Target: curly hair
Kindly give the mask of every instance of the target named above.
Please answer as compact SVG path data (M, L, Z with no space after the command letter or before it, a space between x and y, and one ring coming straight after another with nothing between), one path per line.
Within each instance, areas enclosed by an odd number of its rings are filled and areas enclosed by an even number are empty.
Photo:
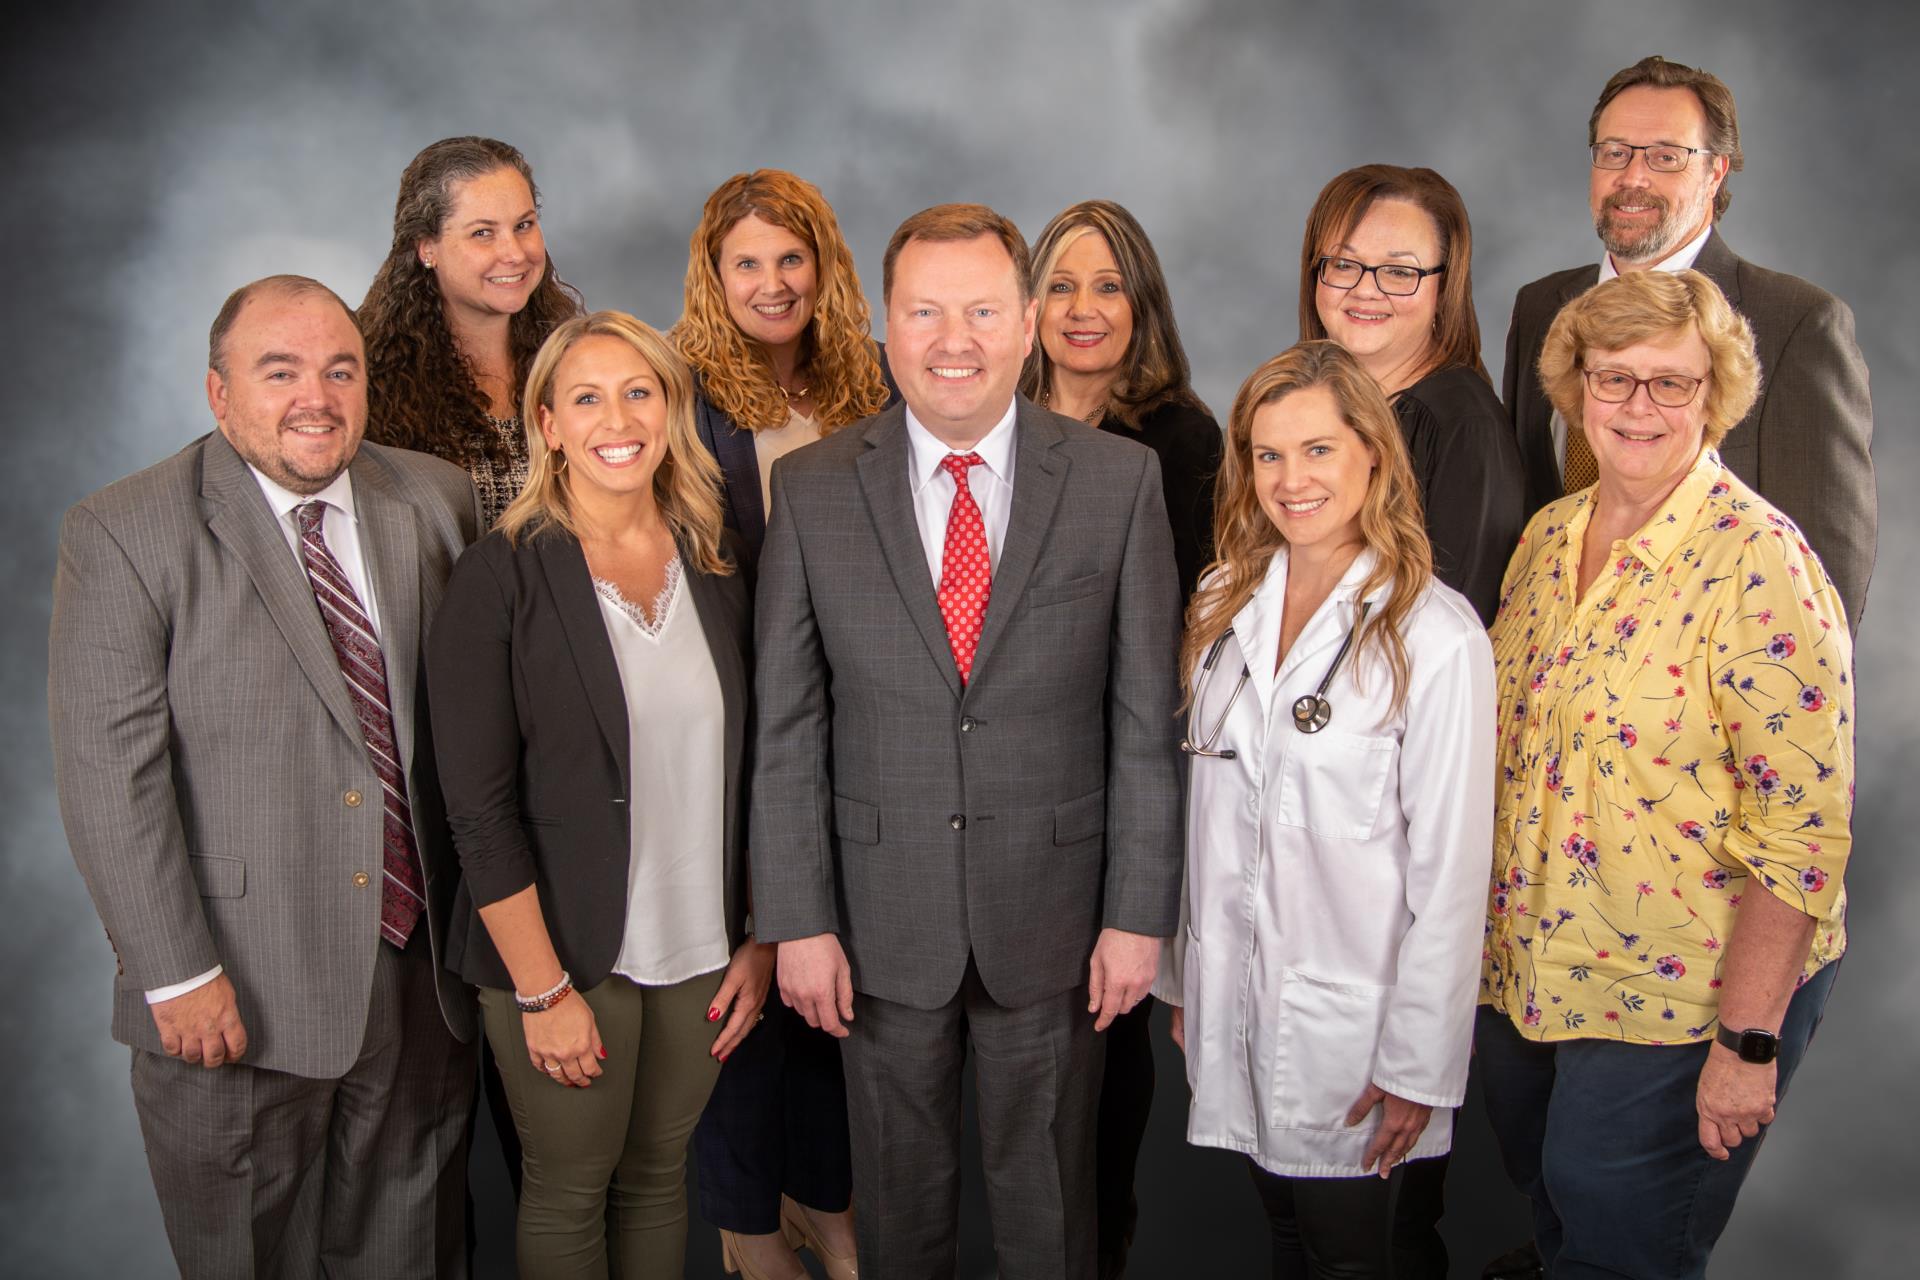
M557 327L537 353L526 382L522 413L530 460L528 483L496 525L511 544L556 527L578 537L569 495L569 467L563 456L557 466L539 423L541 409L552 412L559 365L572 347L589 336L611 336L626 342L641 356L660 382L667 408L666 451L653 475L652 492L669 530L700 572L723 576L734 572L721 547L723 517L720 465L700 443L694 423L692 374L670 342L652 327L621 311L601 311L568 320Z
M781 427L789 420L789 403L763 347L740 330L729 314L718 267L721 243L734 226L750 214L792 233L807 244L815 258L817 297L803 342L799 367L807 369L812 397L823 435L876 412L888 403L889 394L871 333L870 311L833 211L815 186L788 172L763 169L730 177L709 196L690 241L682 317L668 335L701 379L701 389L710 402L742 429L756 431Z
M1035 290L1042 294L1043 308L1048 281L1068 247L1088 233L1103 237L1119 269L1121 286L1133 316L1132 336L1108 395L1106 414L1135 427L1143 415L1169 402L1184 403L1204 411L1205 407L1191 388L1189 363L1175 322L1168 287L1157 255L1143 228L1128 210L1111 200L1082 201L1062 211L1045 226L1033 249ZM1034 342L1021 378L1021 393L1038 403L1051 389L1052 362L1041 341Z
M1709 350L1710 369L1701 410L1705 446L1717 448L1729 430L1744 419L1757 398L1762 376L1750 323L1729 305L1717 284L1696 269L1677 272L1633 272L1596 285L1566 304L1551 325L1536 366L1550 400L1569 425L1584 422L1584 376L1589 356L1596 351L1616 351L1651 340L1683 337L1690 327L1698 333Z
M1356 659L1371 646L1384 658L1391 677L1393 710L1404 707L1411 670L1402 628L1432 578L1432 555L1410 458L1395 415L1379 387L1354 356L1332 340L1302 341L1258 367L1241 386L1232 408L1218 490L1214 530L1217 557L1189 606L1179 668L1190 699L1194 673L1210 646L1225 633L1265 579L1272 558L1286 538L1261 508L1253 476L1251 430L1257 411L1294 393L1322 386L1331 392L1344 422L1361 438L1376 459L1359 517L1363 543L1377 554L1376 564L1359 588L1360 599L1391 583L1383 608L1370 614L1357 639Z
M469 357L458 349L449 325L437 276L420 262L418 243L440 236L450 217L458 185L509 168L525 179L537 207L539 196L530 167L519 149L490 138L467 136L440 140L423 149L404 170L396 203L391 247L356 314L368 353L369 438L381 443L423 451L467 467L483 458L504 465L506 452L488 426L489 403L477 384ZM583 311L579 293L558 278L549 254L542 277L524 308L509 320L509 345L516 387L524 384L536 351L555 326Z

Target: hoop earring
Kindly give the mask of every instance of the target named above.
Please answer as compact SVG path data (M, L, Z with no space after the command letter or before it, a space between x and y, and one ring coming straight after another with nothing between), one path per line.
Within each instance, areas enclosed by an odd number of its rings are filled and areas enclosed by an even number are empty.
M558 476L567 469L567 456L563 449L553 449L551 455L559 460L553 466L552 470L554 475Z

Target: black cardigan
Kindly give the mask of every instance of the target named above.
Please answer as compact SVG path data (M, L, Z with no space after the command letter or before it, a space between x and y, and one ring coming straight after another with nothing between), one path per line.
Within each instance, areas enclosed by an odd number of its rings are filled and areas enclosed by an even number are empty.
M1492 624L1504 573L1524 525L1525 484L1520 455L1505 411L1489 382L1472 369L1454 365L1431 373L1395 397L1394 407L1412 459L1433 552L1435 576L1467 598L1486 626Z
M1161 468L1165 501L1173 533L1176 562L1183 606L1190 600L1202 572L1213 558L1214 489L1225 445L1218 423L1205 411L1192 403L1166 402L1142 415L1137 429L1113 418L1103 419L1100 427L1153 448Z
M631 795L628 710L610 640L580 545L571 535L551 527L513 546L497 531L476 542L456 564L431 628L425 655L439 774L463 874L445 950L448 967L477 985L509 989L513 983L477 913L479 908L537 884L542 914L560 961L579 988L592 988L610 974L623 940L630 864L630 805L669 802L673 798ZM751 584L744 569L723 577L702 572L683 549L684 582L712 654L723 698L725 767L724 916L731 948L744 939L746 767L751 668ZM722 549L736 565L744 560L736 535L726 534Z

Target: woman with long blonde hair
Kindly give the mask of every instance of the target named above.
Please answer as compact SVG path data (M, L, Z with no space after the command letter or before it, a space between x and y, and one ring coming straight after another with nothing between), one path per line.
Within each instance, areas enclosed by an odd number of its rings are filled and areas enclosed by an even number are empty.
M1170 1002L1192 1089L1188 1140L1247 1153L1275 1240L1275 1276L1390 1276L1391 1195L1400 1162L1446 1150L1465 1082L1491 835L1493 690L1490 645L1469 602L1434 578L1415 479L1397 421L1377 383L1350 352L1326 340L1301 343L1262 365L1242 385L1233 407L1217 494L1214 561L1190 607L1180 663L1189 691L1184 749L1191 758L1186 921L1154 993Z
M817 188L788 172L765 169L734 175L713 192L691 237L682 316L671 335L697 376L695 423L698 437L722 472L726 522L757 556L765 531L774 464L780 457L887 406L898 396L885 372L883 349L871 338L869 308L833 212ZM851 1208L851 1155L844 1079L837 1042L774 1000L765 1027L728 1060L695 1136L702 1215L720 1228L724 1265L752 1280L793 1280L806 1274L794 1250L805 1243L835 1279L855 1275L856 1255Z
M694 437L691 374L663 336L624 313L602 312L561 323L532 361L524 402L530 468L525 490L453 569L426 646L439 775L463 872L448 942L448 964L475 985L524 1155L516 1244L521 1275L608 1276L678 1278L685 1262L685 1148L724 1057L753 1033L772 975L772 948L753 945L746 930L744 767L751 665L751 604L738 538L723 527L716 466Z

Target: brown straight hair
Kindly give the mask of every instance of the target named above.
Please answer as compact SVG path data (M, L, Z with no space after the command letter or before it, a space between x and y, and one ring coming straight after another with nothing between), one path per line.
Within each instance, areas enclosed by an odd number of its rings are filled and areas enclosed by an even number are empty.
M1471 272L1472 234L1466 207L1457 189L1433 169L1369 163L1340 173L1323 188L1308 218L1300 259L1299 329L1302 341L1328 338L1316 306L1317 262L1332 247L1345 241L1378 200L1401 199L1423 210L1433 222L1440 244L1441 262L1424 266L1445 265L1444 273L1422 281L1422 287L1436 286L1439 290L1432 343L1432 362L1423 373L1460 365L1491 381L1481 357L1481 338L1473 301Z
M890 300L897 256L912 241L955 242L971 240L984 235L995 235L1012 259L1022 302L1033 298L1031 255L1024 237L1013 222L985 205L968 203L950 203L930 207L911 216L896 229L887 246L883 260L883 305Z

